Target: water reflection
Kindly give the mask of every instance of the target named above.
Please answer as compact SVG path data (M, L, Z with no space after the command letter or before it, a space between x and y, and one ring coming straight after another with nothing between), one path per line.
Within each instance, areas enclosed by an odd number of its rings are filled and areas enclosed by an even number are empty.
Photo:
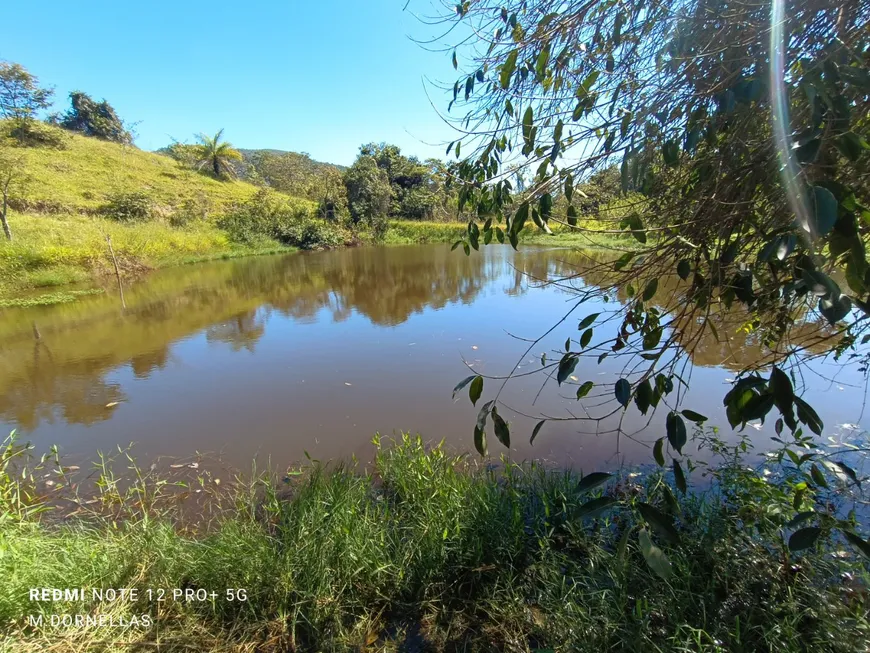
M71 426L89 427L77 447L90 452L98 444L162 437L182 454L235 443L242 464L257 447L294 459L323 439L333 443L325 455L344 455L368 441L375 429L424 429L465 442L471 406L449 404L450 388L466 373L456 348L479 370L498 375L510 369L524 346L508 339L507 330L535 338L570 306L569 288L609 284L607 256L565 251L490 247L468 258L443 246L358 249L234 260L179 268L156 273L125 291L128 308L122 312L112 292L65 306L0 311L0 428L19 428L51 442L71 441ZM708 331L698 340L693 323L678 324L695 365L735 369L762 356L764 349L756 339L737 332L741 315L726 325L717 312L719 341ZM686 285L675 278L661 280L657 300L685 302ZM571 439L576 427L565 425L560 437L565 450L590 452L592 444ZM592 363L576 373L602 383L609 368ZM571 276L560 290L545 281ZM802 324L802 336L810 336L820 325ZM612 292L615 302L628 299L625 288ZM521 387L512 399L529 401ZM563 407L557 392L549 408ZM576 338L576 323L567 333Z
M204 330L207 342L227 346L233 351L255 352L256 343L263 337L271 310L303 323L312 324L328 316L334 322L344 321L355 311L379 326L396 326L428 308L439 309L452 302L471 303L489 281L504 271L504 257L462 257L444 248L362 248L353 250L249 259L199 265L160 272L125 292L128 310L121 312L110 294L68 306L28 309L10 309L0 312L0 338L0 415L4 421L27 431L36 428L42 420L84 424L109 419L124 396L119 384L106 382L105 374L129 362L135 378L144 378L166 366L172 343ZM35 342L30 323L38 324L41 340Z

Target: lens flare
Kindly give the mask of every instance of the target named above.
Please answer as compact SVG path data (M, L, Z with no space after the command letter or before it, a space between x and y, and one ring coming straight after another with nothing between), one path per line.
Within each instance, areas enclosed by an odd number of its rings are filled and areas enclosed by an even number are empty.
M784 28L785 10L785 0L772 0L770 40L770 83L772 107L772 124L775 144L780 160L780 170L789 205L810 243L815 241L816 237L804 187L800 182L800 169L793 152L793 145L790 133L788 98L785 82L785 55L786 49Z

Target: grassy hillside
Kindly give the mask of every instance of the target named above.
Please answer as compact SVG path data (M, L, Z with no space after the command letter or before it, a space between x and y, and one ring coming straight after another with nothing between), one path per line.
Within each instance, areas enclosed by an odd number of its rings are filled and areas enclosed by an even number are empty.
M185 170L169 157L63 131L65 149L41 148L20 148L15 152L23 157L29 180L15 204L21 209L42 212L93 212L106 202L106 198L113 193L141 191L149 193L156 203L165 205L167 209L179 205L183 200L205 194L219 207L249 198L257 189L252 185L236 181L220 181L191 170Z
M0 241L0 298L31 289L89 280L106 274L111 264L105 235L110 236L125 274L190 260L240 255L281 248L277 243L264 242L242 246L232 242L226 233L216 226L216 222L232 205L248 200L258 191L256 186L239 181L220 181L183 167L166 156L57 130L64 142L64 148L12 148L12 155L20 160L25 179L11 188L9 220L15 242ZM152 205L152 218L144 222L122 223L107 216L104 209L113 196L135 193L145 194ZM314 205L303 199L285 198L302 213L313 214Z

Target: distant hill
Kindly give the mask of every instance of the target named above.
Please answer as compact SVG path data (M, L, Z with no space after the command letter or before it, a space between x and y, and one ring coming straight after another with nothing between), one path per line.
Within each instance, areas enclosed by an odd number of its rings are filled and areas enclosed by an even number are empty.
M279 156L290 154L305 154L290 151L268 148L255 149L237 148L239 152L244 156L245 162L250 163L254 160L257 154L264 153ZM342 171L346 170L347 166L315 160L308 157L313 164L320 166L332 167Z

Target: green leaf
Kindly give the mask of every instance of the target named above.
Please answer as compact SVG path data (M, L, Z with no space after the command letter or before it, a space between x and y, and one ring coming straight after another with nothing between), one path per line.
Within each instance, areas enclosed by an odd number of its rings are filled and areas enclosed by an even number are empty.
M622 269L627 266L630 261L634 258L635 254L634 252L625 252L614 264L614 270L618 271Z
M664 440L663 438L659 438L655 443L653 450L654 459L658 465L664 467L665 463L663 452Z
M829 486L827 481L823 473L816 463L814 463L811 468L811 476L814 483L819 486L827 489Z
M807 511L798 513L795 517L786 524L786 529L793 529L816 515L816 512L812 511Z
M487 450L486 437L485 432L475 426L474 433L474 441L475 447L478 452L482 456L487 456Z
M499 227L495 227L496 238L500 244L504 244L504 240L505 236L503 230Z
M502 89L507 89L510 84L510 80L513 73L515 71L518 54L518 50L512 50L509 54L500 72L500 82Z
M533 125L533 110L531 106L528 106L524 113L522 124L523 128L524 138L528 141L531 136L531 132Z
M463 242L463 247L465 255L468 256L470 255L470 247L468 243L467 242Z
M635 403L640 412L645 416L651 404L653 392L649 379L646 379L638 385L635 391Z
M821 529L818 527L807 527L798 530L791 535L788 541L788 546L789 550L794 551L804 550L813 546L821 534Z
M673 464L672 464L676 488L685 495L687 491L687 484L685 476L681 466L677 460L673 460Z
M852 301L847 295L842 295L836 299L830 298L824 298L819 300L819 311L828 321L832 326L846 317L852 309Z
M593 329L589 328L581 334L580 342L581 348L585 348L591 340L593 335Z
M870 144L858 135L853 132L847 132L834 141L835 145L846 158L853 162L857 161L865 150L870 149Z
M624 531L617 545L616 553L616 557L620 562L625 561L628 539L633 529L631 526L627 526Z
M573 194L573 178L570 173L565 177L564 188L564 194L569 204L572 200Z
M577 393L577 400L581 399L586 396L590 392L594 385L592 381L586 381L578 388Z
M691 266L688 260L682 259L684 260L680 260L677 266L677 273L680 278L685 281L688 277L691 272Z
M815 234L820 237L826 236L833 228L837 218L837 201L832 193L827 189L820 186L813 186L813 204L814 208L813 215L814 224L813 225Z
M486 424L491 408L495 400L491 400L484 403L478 413L476 421L476 428L480 429L481 431L485 431Z
M663 328L660 326L645 334L643 338L643 349L646 350L654 349L659 343L663 334ZM641 354L642 357L647 360L654 360L658 358L659 354Z
M839 297L840 293L839 287L835 281L822 271L806 268L802 270L801 277L806 284L810 292L819 297L824 298L834 298Z
M797 238L795 234L787 234L789 235L780 236L777 247L776 252L777 259L781 261L786 259L795 249L797 242Z
M625 378L621 378L615 383L614 390L615 395L618 401L623 407L627 407L631 394L631 387L629 382Z
M670 486L666 484L661 484L661 491L670 513L675 515L683 513L680 504Z
M600 314L601 313L594 313L585 317L581 321L578 326L578 330L582 330L587 328L593 324Z
M643 292L642 297L643 301L646 302L650 300L655 296L658 286L658 278L652 278L647 284Z
M839 468L840 471L857 486L860 487L861 484L854 469L853 469L846 464L840 461L829 461L829 464Z
M613 507L614 505L619 503L619 501L613 497L606 496L590 500L577 508L575 515L576 518L587 517L593 516L598 514Z
M550 47L547 43L542 49L537 58L535 69L539 78L543 78L545 76L546 68L549 62L550 54Z
M680 152L679 144L674 140L670 140L665 143L663 147L663 154L666 165L673 167L679 164L679 150Z
M451 250L452 251L454 250L459 246L461 245L465 242L462 240L458 240L452 245Z
M679 535L674 526L672 518L657 509L648 503L638 502L637 506L642 516L653 528L656 532L668 541L675 544L679 542Z
M821 138L815 138L808 141L794 150L799 163L806 164L814 162L818 155L822 141Z
M557 383L560 385L573 373L578 361L576 354L565 354L560 361L557 373Z
M452 54L452 64L455 70L458 68L458 64L457 57L455 49Z
M539 207L541 219L545 222L549 219L552 211L553 199L551 193L544 193L539 199Z
M843 531L843 534L849 543L856 547L865 557L870 558L870 543L851 531Z
M547 420L546 419L538 422L534 428L530 440L530 445L532 445L542 427L543 427Z
M477 377L479 375L471 375L458 383L454 388L452 397L455 401L456 397L456 394Z
M632 229L632 235L639 243L643 244L647 244L647 238L645 230Z
M685 418L693 422L697 423L701 423L707 420L707 417L689 409L686 409L680 412Z
M791 409L794 397L794 393L792 385L788 375L777 367L773 366L768 385L769 390L773 394L777 407L783 412Z
M582 477L576 489L578 493L582 493L588 491L606 483L612 476L612 474L601 472L593 472Z
M473 404L476 405L476 402L480 397L482 393L484 381L482 376L476 375L472 381L469 390L469 396Z
M495 406L493 406L491 415L492 413L495 435L505 448L510 448L510 436L509 427L506 421L499 415Z
M528 218L529 212L529 204L525 202L520 205L520 206L515 213L511 222L510 229L510 233L516 235L522 230Z
M822 421L812 407L800 398L795 396L794 399L794 404L797 409L797 415L799 420L806 425L816 435L821 436L824 426Z
M685 424L682 418L675 412L671 412L667 415L666 422L666 427L667 437L670 444L675 450L682 454L682 449L685 445L687 441L687 436Z
M662 550L653 544L646 529L641 529L638 534L638 538L640 549L647 564L654 573L666 581L672 576L673 572L670 562Z

